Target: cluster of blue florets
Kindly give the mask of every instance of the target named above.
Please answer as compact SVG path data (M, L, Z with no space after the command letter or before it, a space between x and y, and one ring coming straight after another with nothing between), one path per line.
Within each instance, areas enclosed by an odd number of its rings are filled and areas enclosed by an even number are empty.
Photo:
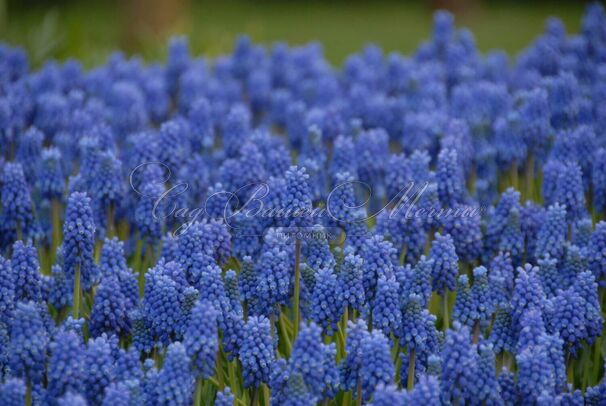
M230 405L235 404L310 405L321 403L390 405L453 404L492 405L605 403L603 315L606 263L606 13L600 4L588 6L579 35L568 35L559 19L548 20L544 33L511 62L504 52L478 53L471 32L455 27L452 14L437 12L432 35L413 55L388 54L373 45L349 57L340 70L326 62L320 44L259 46L242 36L231 54L213 59L191 55L185 38L172 39L166 64L148 64L116 52L106 64L85 71L77 61L49 62L34 71L22 49L0 46L0 405Z

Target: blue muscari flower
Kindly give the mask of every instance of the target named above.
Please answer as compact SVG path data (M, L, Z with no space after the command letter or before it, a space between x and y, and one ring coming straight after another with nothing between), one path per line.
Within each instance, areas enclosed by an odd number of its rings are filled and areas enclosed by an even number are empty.
M540 344L540 338L546 334L546 328L542 312L536 309L528 309L521 315L519 323L517 327L517 339L516 352L520 352L523 350Z
M399 296L400 287L398 282L394 278L388 279L384 277L378 277L375 299L372 308L372 320L373 326L383 331L386 336L389 336L392 332L398 335L401 329L402 321L402 313L400 307L400 300Z
M284 194L281 204L281 208L292 213L289 217L285 219L288 226L304 226L308 224L310 220L309 214L312 207L312 199L309 181L309 175L304 167L291 166L284 176L286 182ZM301 212L297 217L293 214L298 212Z
M0 276L1 274L0 283L0 324L8 325L12 311L15 305L15 278L16 276L11 267L11 261L5 259L0 254Z
M49 333L45 325L44 317L39 306L35 302L17 302L11 318L10 329L9 358L9 364L12 376L25 378L27 381L35 383L40 382L43 374L47 347L49 339Z
M584 250L569 242L566 242L565 247L565 255L563 261L560 261L559 272L559 278L560 288L565 288L571 285L574 281L577 275L587 269L588 262Z
M199 301L193 309L184 336L183 344L189 357L190 357L195 375L200 378L205 379L214 374L216 354L219 348L217 318L217 311L211 303Z
M305 259L305 261L313 270L318 271L322 269L332 269L335 265L335 261L329 246L327 235L328 230L320 225L315 225L308 230L314 234L314 238L304 241L302 245L302 255Z
M337 276L334 272L332 268L322 268L316 273L311 302L311 316L312 320L322 327L323 330L330 333L336 331L337 325L341 317L344 303Z
M513 261L514 265L518 265L522 259L524 251L524 236L521 230L520 223L520 211L516 208L512 208L509 213L507 223L505 227L502 231L501 238L498 245L498 250L501 252L506 252L510 254Z
M189 137L190 130L187 121L181 117L177 117L163 123L160 128L158 135L158 157L160 161L167 166L169 170L177 172L186 161L187 156L190 152Z
M513 289L514 283L514 268L509 253L500 253L492 259L490 263L490 267L489 278L492 282L493 280L500 279L505 291L508 296ZM499 297L502 292L492 292L495 293L495 298Z
M515 328L518 328L522 316L528 309L542 311L546 305L547 301L538 275L538 268L530 265L526 264L524 268L520 267L517 270L517 275L514 289L511 300L512 312L512 318Z
M520 214L521 225L521 229L525 239L525 251L527 260L534 260L535 256L537 239L540 228L545 221L546 211L543 207L530 201L527 201L524 206L522 206Z
M151 353L154 346L154 339L152 330L151 321L145 313L143 309L135 309L130 314L132 325L132 346L139 351L145 353Z
M492 251L498 250L498 246L503 232L507 227L512 209L520 209L520 192L519 192L513 188L509 188L503 192L497 205L491 213L486 226L486 230L485 243L487 248Z
M251 130L250 125L251 118L249 112L243 105L236 105L231 108L222 127L222 138L223 148L227 156L230 157L237 155L241 145L249 138Z
M277 404L283 404L285 400L285 390L288 383L289 377L288 363L286 359L282 358L277 358L271 367L270 379L268 385L271 390L271 397L270 401L272 405Z
M474 380L472 392L473 402L478 402L488 404L500 404L502 401L497 380L495 373L495 355L490 344L482 343L478 345L477 368L476 378Z
M344 135L340 135L334 140L333 152L330 165L330 173L335 174L345 172L352 174L352 175L357 173L357 164L355 159L353 159L355 155L355 146L352 137Z
M214 125L209 102L206 98L201 97L192 102L187 115L191 130L192 130L192 145L194 150L198 151L202 149L211 149L214 143Z
M430 338L432 333L430 323L435 322L435 316L430 315L428 311L422 306L422 299L418 294L412 293L406 298L402 300L401 321L400 330L395 332L395 335L400 338L400 345L407 348L409 353L414 350L421 354L431 347Z
M516 355L516 360L518 367L518 378L517 385L522 403L534 403L544 390L549 394L555 394L555 377L553 368L551 368L547 351L542 346L528 347Z
M415 215L416 208L413 205L402 202L390 211L382 210L377 217L376 233L380 234L390 239L392 243L400 252L400 257L403 257L406 263L413 263L418 261L423 251L426 241L426 235L425 228L427 224L421 217Z
M290 297L292 281L292 262L288 252L278 246L273 246L263 251L256 264L254 270L257 282L256 293L257 304L262 308L263 314L270 315L275 311L275 305L286 302Z
M116 381L136 380L140 380L144 374L141 369L140 352L132 346L127 350L119 349L118 354L116 357L115 372Z
M362 257L358 255L351 249L346 249L343 260L339 267L338 277L340 286L339 290L342 292L344 303L344 305L360 311L363 307L365 302L365 297L363 279L363 271L364 263Z
M180 289L178 283L163 273L163 265L161 264L151 269L145 274L145 294L142 301L143 309L148 320L151 332L155 339L159 340L162 344L167 345L170 341L182 316L181 307Z
M18 163L11 162L5 164L2 170L2 181L1 194L3 222L6 229L17 234L17 237L22 238L31 237L35 231L34 220L33 205L28 184L26 180L22 166Z
M255 264L250 256L246 256L242 258L240 268L240 272L238 278L238 284L240 296L244 301L249 301L253 299L256 295L257 275L255 271Z
M35 181L36 187L40 192L41 196L47 199L59 199L62 197L65 190L65 181L64 170L62 162L62 155L60 150L55 147L50 147L42 150L40 160L37 167Z
M296 373L289 377L284 393L283 405L288 406L311 406L317 403L317 398L305 382L301 374Z
M453 213L442 218L443 228L444 233L450 234L454 241L456 250L460 260L469 262L480 257L482 250L482 234L480 221L480 217L477 211L478 207L470 205L471 206L458 206L452 207Z
M566 218L569 224L573 223L586 215L585 201L585 197L583 188L581 168L575 163L567 163L562 169L557 178L555 197L555 201L564 206L566 210Z
M230 269L224 273L224 280L225 290L230 303L231 309L236 312L241 313L241 304L240 293L238 287L238 275L235 271Z
M514 374L505 367L504 366L498 377L498 381L501 398L502 398L506 405L513 405L519 403L519 394L515 380Z
M486 268L480 265L473 270L473 277L474 281L471 290L471 294L472 298L480 324L484 326L489 322L491 317L494 312L494 304L492 298L491 286L489 285L488 276L488 272Z
M102 278L109 277L114 277L119 283L119 287L125 298L126 309L130 311L138 302L139 297L137 280L131 269L128 267L124 253L124 244L115 237L110 240L106 239L101 250L100 267Z
M234 395L231 390L230 387L226 387L223 391L218 391L216 396L215 403L213 403L217 406L232 406L234 402Z
M25 301L31 300L38 301L42 299L41 292L41 283L40 266L37 251L30 241L25 244L21 241L17 241L13 244L12 251L13 251L10 266L14 281L14 292L16 300Z
M76 272L76 268L79 268L81 275L83 288L86 289L90 288L94 281L94 267L93 258L95 225L89 197L85 193L75 192L69 196L68 201L63 229L64 241L63 245L64 259L64 271L72 281Z
M270 369L274 359L274 349L270 330L271 328L269 320L265 317L261 316L250 316L244 327L244 333L239 356L242 366L245 387L257 387L263 382L267 383L269 381Z
M438 193L440 201L444 207L451 207L464 201L466 188L464 175L461 165L459 164L457 151L449 149L443 149L438 156L438 160L436 177L438 189Z
M606 222L600 221L596 226L586 249L588 260L588 266L594 275L600 286L604 286L606 282L606 226Z
M57 309L62 309L71 305L73 301L73 284L67 277L61 266L57 265L53 265L51 268L51 277L47 302L52 305Z
M405 402L407 402L409 398L407 393L401 390L398 390L397 386L393 385L379 385L374 392L372 402L369 403L369 405L374 406L387 406L397 404L409 404Z
M553 258L560 259L564 252L564 244L567 235L566 212L564 207L556 203L548 208L545 221L539 231L535 251L535 256L539 257L548 253Z
M347 332L347 339L345 351L346 356L340 366L341 377L341 381L343 385L347 390L355 392L360 378L360 371L362 364L362 349L361 344L363 339L369 334L366 323L362 318L355 321L348 321Z
M355 146L358 170L358 177L361 181L373 186L373 194L377 198L381 198L385 196L384 181L386 166L389 156L389 151L388 144L389 138L387 132L381 128L374 129L362 132L357 138Z
M494 320L488 340L492 345L495 352L508 352L513 353L515 348L516 340L516 333L512 325L511 310L509 304L505 302L499 305L496 311Z
M551 159L543 166L543 181L541 185L541 190L543 195L543 199L546 206L552 206L557 200L557 187L559 176L565 169L565 164L559 160Z
M436 232L429 254L429 258L433 261L431 270L432 290L443 296L445 291L448 290L454 291L455 287L455 280L459 273L458 266L458 258L452 237L448 234L442 235Z
M53 339L49 347L50 356L49 356L47 373L48 385L48 394L54 397L60 397L65 393L70 391L79 392L84 389L85 360L83 355L85 351L81 338L74 331L60 331Z
M192 404L192 396L194 389L194 377L190 369L190 360L186 353L186 350L183 344L178 341L169 345L162 367L157 378L155 390L156 399L155 400L157 405L181 405L183 406Z
M390 156L386 165L385 182L387 191L387 197L390 201L395 198L400 197L411 185L412 178L409 170L407 157L402 153L400 154L390 155Z
M455 400L464 401L469 398L472 387L472 383L476 378L475 374L477 370L477 362L474 348L472 348L470 330L466 327L455 324L455 328L448 331L442 352L442 364L441 387L442 399L447 402Z
M110 276L103 279L97 288L88 326L92 337L98 337L103 333L114 334L121 336L128 336L131 331L131 322L128 313L133 304L125 295L118 279Z
M368 303L374 300L378 278L382 276L389 278L394 274L393 267L393 257L395 254L395 250L392 244L379 235L375 235L366 239L361 249L361 256L363 260L363 281L365 296Z
M62 95L56 92L46 92L36 97L36 109L33 121L34 125L45 134L50 137L54 136L58 132L63 129L68 125L69 117L69 107L66 98Z
M144 96L140 88L134 83L126 80L122 80L112 84L109 88L106 97L106 102L112 126L118 134L126 134L137 131L142 129L148 120Z
M57 401L58 406L87 406L87 402L85 398L81 395L70 391L65 393L62 397L60 397Z
M375 330L366 335L360 342L360 356L361 364L359 373L363 396L364 400L369 400L372 396L376 388L381 384L388 385L393 383L395 370L391 356L388 338L381 331Z
M115 369L114 359L112 353L112 345L107 336L103 335L97 338L89 340L83 355L85 368L88 367L83 375L78 378L83 380L84 388L84 393L88 402L97 405L102 403L106 387L114 380L115 374L114 367Z
M14 406L23 405L25 402L26 391L26 387L25 383L22 379L18 378L9 378L0 385L0 397L5 405L10 406Z
M591 176L593 191L593 197L592 199L593 205L596 211L603 212L606 208L606 148L600 148L595 154L593 158L593 163L591 172Z
M572 232L572 243L582 249L584 249L589 243L593 230L593 223L591 218L586 217L577 221L574 225Z
M440 404L440 384L436 377L430 376L421 376L415 386L409 397L409 405L426 404Z
M257 218L248 216L242 212L237 212L233 218L231 235L232 237L233 253L235 257L240 259L247 256L252 257L257 257L261 249L261 237L266 226Z
M478 318L477 307L474 301L473 295L469 285L469 280L468 276L464 274L459 276L458 278L456 290L456 297L453 312L453 319L466 326L472 327Z
M562 287L561 283L564 282L559 274L557 266L557 260L550 257L548 253L545 256L538 260L538 275L542 284L542 288L548 298L556 295L558 289Z
M587 331L587 335L584 339L589 343L593 343L595 339L601 334L603 323L603 317L600 308L600 302L598 296L598 286L592 273L588 271L583 271L577 275L572 287L583 300L583 305L581 313L584 320L584 324Z
M21 164L26 177L30 182L34 180L36 165L37 162L40 158L44 138L44 134L34 127L32 127L27 130L19 137L16 154L16 161Z
M131 390L127 383L121 382L113 382L107 386L103 400L102 406L128 406L134 396L131 396Z
M332 389L338 385L334 380L334 359L336 352L334 345L325 345L322 341L322 331L320 327L314 323L307 325L303 325L294 343L289 363L289 376L301 375L307 387L323 391L321 392L331 397L335 395ZM333 392L329 395L328 392Z
M433 267L433 260L422 255L414 268L406 267L406 275L403 279L400 275L399 279L404 296L411 294L415 294L419 296L421 307L427 307L432 292L431 285L431 274Z
M285 142L282 138L277 137L266 131L256 130L251 137L251 142L257 147L264 158L262 161L267 176L280 176L287 171L291 163L291 156Z

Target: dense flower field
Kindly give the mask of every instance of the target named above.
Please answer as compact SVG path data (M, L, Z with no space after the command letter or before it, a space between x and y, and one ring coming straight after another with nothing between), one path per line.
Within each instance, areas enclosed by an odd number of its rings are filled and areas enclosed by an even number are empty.
M185 38L171 40L167 64L149 64L117 53L104 65L85 72L77 61L50 62L32 71L22 50L0 45L0 405L304 405L323 404L424 405L605 404L603 316L606 282L606 190L606 13L597 3L587 8L580 35L568 35L558 19L547 20L544 33L514 60L499 51L480 56L469 31L455 28L451 14L437 12L432 36L412 56L386 55L373 45L348 58L341 70L327 64L320 45L260 47L241 37L232 54L212 60L190 55Z

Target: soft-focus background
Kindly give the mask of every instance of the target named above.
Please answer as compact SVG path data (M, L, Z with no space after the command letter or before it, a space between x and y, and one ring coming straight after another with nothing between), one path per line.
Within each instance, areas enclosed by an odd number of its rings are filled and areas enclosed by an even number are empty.
M315 1L227 1L215 2L188 0L110 0L100 1L0 0L0 40L26 47L35 66L48 58L64 59L75 56L89 67L104 61L115 48L138 54L149 60L162 58L165 54L166 39L172 34L188 34L193 52L215 55L231 50L234 39L238 34L246 33L256 41L268 44L280 40L295 44L316 40L322 42L327 58L335 64L341 63L346 56L371 42L378 44L386 51L412 52L422 40L429 36L432 11L439 7L448 8L456 14L458 26L468 26L475 35L479 49L484 52L497 47L514 54L529 43L542 29L546 18L554 14L562 19L569 32L578 32L580 16L586 4L581 1L516 1L512 2L468 0L407 2Z

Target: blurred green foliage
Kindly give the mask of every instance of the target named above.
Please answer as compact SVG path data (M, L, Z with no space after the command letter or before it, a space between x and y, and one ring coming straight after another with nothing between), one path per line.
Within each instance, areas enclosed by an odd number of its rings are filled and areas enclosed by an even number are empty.
M412 52L422 40L430 36L432 11L423 3L395 2L303 2L275 1L255 3L241 0L212 3L193 0L183 20L168 32L161 35L147 34L134 51L147 59L156 60L164 57L166 40L170 34L185 34L189 36L192 50L197 54L217 55L231 50L236 35L243 33L250 35L254 40L269 44L280 39L294 45L316 40L322 42L328 60L340 64L347 55L360 49L367 43L376 43L386 51ZM49 58L64 59L72 56L83 61L87 67L103 62L111 51L122 48L125 25L132 23L123 14L124 8L116 1L40 1L36 2L0 0L0 40L26 47L35 65ZM475 36L479 49L485 51L498 48L515 55L543 30L545 19L552 14L561 17L570 33L578 31L584 7L582 2L513 2L473 2L471 6L457 14L457 24L471 29Z

